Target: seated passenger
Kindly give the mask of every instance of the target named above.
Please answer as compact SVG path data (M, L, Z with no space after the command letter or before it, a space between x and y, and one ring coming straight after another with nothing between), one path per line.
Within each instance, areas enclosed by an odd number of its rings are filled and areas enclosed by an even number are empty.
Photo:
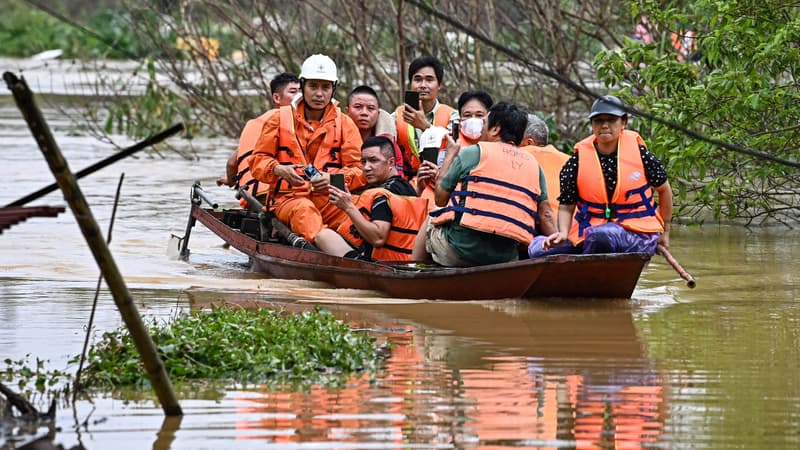
M477 144L481 136L489 108L494 104L493 99L487 92L479 90L463 92L458 100L458 110L451 113L448 129L453 130L458 127L457 143L462 147ZM416 182L418 193L423 197L430 199L429 207L434 207L433 196L437 176L444 160L445 152L442 148L436 164L430 162L422 161L418 170Z
M232 153L226 164L226 174L217 178L216 182L218 186L223 185L230 186L237 190L243 187L247 187L251 195L265 204L270 185L254 179L250 173L249 160L262 128L271 110L247 122L241 133L237 150ZM294 97L300 91L300 80L296 75L289 73L281 73L271 80L270 87L273 109L289 105ZM240 199L241 206L246 207L246 200Z
M402 153L397 143L397 132L395 121L389 113L380 107L380 102L377 94L374 89L364 84L353 89L347 98L346 105L344 112L349 115L359 129L363 141L371 137L380 135L390 137L394 144L399 175L403 177L402 158Z
M547 198L546 181L541 169L532 154L518 149L527 124L527 113L516 105L502 102L491 106L480 143L462 149L447 135L446 155L442 170L444 174L439 180L435 192L435 203L442 208L431 212L429 222L418 235L412 259L424 262L431 259L441 265L462 267L507 262L518 258L518 247L520 243L527 245L536 233L537 222L549 212L550 219L540 223L542 233L550 234L555 228Z
M330 203L338 207L347 215L347 219L337 228L338 235L329 229L322 230L317 237L317 241L325 252L333 255L361 259L388 260L409 260L417 233L425 219L427 211L427 201L417 197L414 188L397 173L394 145L389 138L382 136L376 136L367 139L362 147L362 167L368 183L368 187L356 195L330 186Z
M447 127L453 108L438 101L438 94L443 84L444 66L435 56L422 56L415 59L409 64L408 71L409 89L419 93L419 105L400 105L392 114L396 121L396 126L398 134L398 143L403 154L403 175L409 179L415 177L420 164L419 151L419 140L423 131L433 126Z
M533 114L528 114L528 123L522 143L520 148L529 152L535 157L545 173L550 206L555 211L558 206L557 200L560 194L559 177L561 169L570 156L560 151L553 146L548 144L549 129L545 121Z
M361 138L358 129L350 117L340 112L332 100L338 80L336 64L328 57L320 54L310 56L302 63L300 76L302 96L295 97L296 106L289 105L269 112L250 159L250 169L254 178L271 186L272 201L268 207L276 218L287 225L307 242L314 243L318 233L327 226L336 228L344 219L344 213L328 202L328 188L332 174L343 174L345 183L351 189L356 189L366 184L359 161L360 157Z
M621 101L615 96L604 96L594 102L589 117L594 134L575 144L575 153L562 168L560 179L561 194L558 215L558 232L546 237L538 236L529 246L529 256L535 257L558 253L609 253L642 252L654 254L659 244L669 247L669 228L672 211L672 193L665 169L657 158L648 151L644 142L637 132L626 130L627 113ZM658 193L658 207L655 201L654 190Z

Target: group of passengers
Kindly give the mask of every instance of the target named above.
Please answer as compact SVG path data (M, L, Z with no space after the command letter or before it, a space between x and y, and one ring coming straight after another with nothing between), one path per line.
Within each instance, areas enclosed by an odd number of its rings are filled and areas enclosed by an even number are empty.
M593 134L577 143L571 156L548 145L549 131L544 121L514 103L496 102L485 91L467 91L459 97L456 110L437 99L443 80L443 64L432 55L413 60L408 68L409 88L418 94L418 104L401 104L391 114L382 108L376 91L361 85L348 94L343 113L333 98L338 82L336 65L329 57L316 53L302 63L300 76L279 74L270 85L274 108L245 124L237 150L228 161L225 174L217 183L247 189L294 232L326 253L355 259L433 261L444 266L467 267L559 253L655 252L659 243L668 248L669 224L672 212L672 192L663 166L636 132L625 129L628 118L626 107L614 95L596 99L589 115ZM332 175L345 181L338 188L331 183Z

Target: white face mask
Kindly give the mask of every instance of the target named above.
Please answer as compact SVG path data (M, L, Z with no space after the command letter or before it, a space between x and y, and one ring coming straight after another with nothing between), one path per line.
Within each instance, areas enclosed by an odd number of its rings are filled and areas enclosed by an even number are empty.
M461 122L460 127L461 133L466 137L470 139L477 139L481 137L484 125L484 122L482 118L474 117L469 118Z

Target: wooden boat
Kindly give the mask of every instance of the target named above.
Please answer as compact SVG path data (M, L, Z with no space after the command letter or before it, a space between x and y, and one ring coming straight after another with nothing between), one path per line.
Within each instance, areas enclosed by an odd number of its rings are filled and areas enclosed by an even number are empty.
M586 255L560 255L466 268L420 267L413 263L378 263L343 258L289 245L279 240L259 240L259 219L253 213L240 209L216 211L216 204L204 198L214 209L203 208L197 198L193 198L189 221L182 244L181 255L188 256L188 239L194 222L198 221L233 247L249 256L252 269L275 278L308 280L328 283L336 287L375 290L396 298L456 300L476 300L509 298L574 297L597 298L630 298L641 273L650 256L643 253Z

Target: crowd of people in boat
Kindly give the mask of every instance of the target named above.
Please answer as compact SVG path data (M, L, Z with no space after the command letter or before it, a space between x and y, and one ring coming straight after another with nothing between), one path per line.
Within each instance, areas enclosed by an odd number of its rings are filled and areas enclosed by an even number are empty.
M232 154L217 184L248 189L276 218L325 253L354 259L434 262L444 266L465 267L561 253L586 253L655 252L659 243L668 249L673 197L665 169L636 132L626 129L629 114L619 98L609 95L596 99L588 116L593 133L576 144L570 156L548 144L549 129L544 121L513 102L496 101L485 91L473 90L461 93L455 108L438 101L445 73L442 63L433 56L421 56L410 63L405 101L390 113L384 109L374 88L359 85L348 94L342 111L334 97L338 83L337 66L330 57L317 53L304 60L299 76L282 72L270 84L273 109L245 123L236 152Z

